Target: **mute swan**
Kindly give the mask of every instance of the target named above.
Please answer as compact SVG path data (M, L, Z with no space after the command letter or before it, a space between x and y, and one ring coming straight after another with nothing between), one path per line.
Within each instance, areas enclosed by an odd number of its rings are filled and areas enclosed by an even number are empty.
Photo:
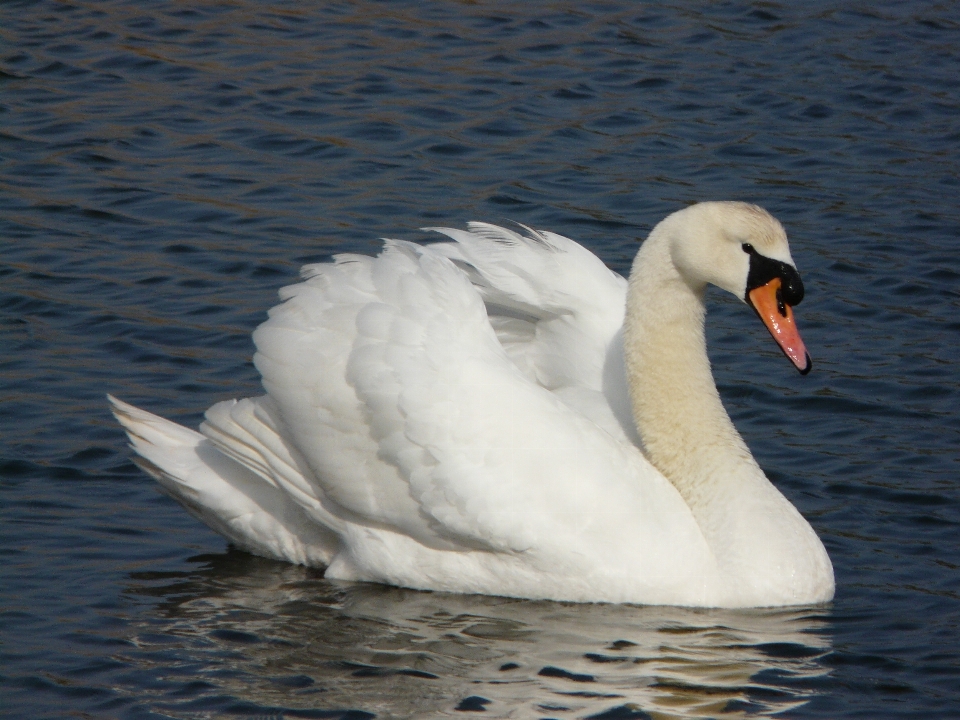
M464 230L436 229L454 241L425 246L388 239L378 258L346 254L303 269L303 282L280 291L282 301L253 335L266 395L211 406L198 433L110 397L143 468L191 513L240 547L256 554L325 568L329 578L377 582L421 589L563 600L734 607L804 604L831 600L835 589L831 561L813 529L763 474L723 408L711 374L703 333L705 286L711 282L751 304L791 362L804 374L812 365L795 326L791 306L801 301L804 291L781 224L758 206L710 201L675 212L656 226L638 252L628 281L607 269L597 257L566 237L529 229L523 234L476 222Z

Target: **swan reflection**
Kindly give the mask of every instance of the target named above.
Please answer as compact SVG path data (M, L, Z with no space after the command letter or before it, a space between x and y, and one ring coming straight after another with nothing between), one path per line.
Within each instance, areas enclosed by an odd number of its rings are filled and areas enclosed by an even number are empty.
M770 716L803 705L816 695L828 671L821 660L829 651L826 607L725 610L560 603L412 591L369 584L334 583L306 568L273 562L233 551L194 558L198 569L181 573L134 573L128 593L160 600L143 619L134 641L144 656L140 662L153 663L157 650L174 654L181 669L200 662L206 684L183 699L183 688L171 688L155 700L170 710L208 695L204 705L241 702L265 709L355 710L381 717L431 717L459 710L485 711L487 717L665 717L676 718Z

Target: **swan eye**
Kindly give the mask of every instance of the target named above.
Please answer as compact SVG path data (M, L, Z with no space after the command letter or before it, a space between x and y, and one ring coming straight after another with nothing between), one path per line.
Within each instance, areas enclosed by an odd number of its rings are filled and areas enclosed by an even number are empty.
M743 243L745 244L742 244L742 249L745 253L750 254L752 254L756 252L754 248L751 244L747 243Z

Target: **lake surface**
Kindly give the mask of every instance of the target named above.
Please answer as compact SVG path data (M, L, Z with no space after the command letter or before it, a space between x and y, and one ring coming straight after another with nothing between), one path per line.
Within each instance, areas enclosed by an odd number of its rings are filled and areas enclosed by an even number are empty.
M696 3L280 2L41 2L0 5L0 708L7 717L313 717L700 718L704 717L939 718L960 716L960 53L960 5L953 3ZM738 427L767 473L815 526L836 565L837 597L830 605L777 610L729 611L553 603L427 593L325 581L321 572L264 560L236 550L185 513L132 464L124 436L107 411L106 392L193 427L213 402L260 393L250 334L301 266L344 251L376 253L380 236L426 239L422 226L515 221L572 236L624 274L640 240L667 213L705 199L741 199L761 203L784 222L808 293L797 314L815 369L800 378L741 302L711 292L708 340L718 386Z

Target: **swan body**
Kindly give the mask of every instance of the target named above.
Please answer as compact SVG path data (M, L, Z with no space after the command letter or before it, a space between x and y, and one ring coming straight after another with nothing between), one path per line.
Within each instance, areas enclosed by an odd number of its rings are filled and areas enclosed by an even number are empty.
M301 283L281 290L282 301L253 335L266 395L213 405L198 433L112 398L114 412L127 431L139 462L186 509L240 547L264 556L325 568L329 578L383 583L421 589L563 600L736 607L802 604L831 600L835 586L831 562L813 529L763 474L723 409L707 360L703 328L705 284L712 283L749 301L801 372L810 368L789 309L803 295L783 229L765 210L740 203L702 203L673 214L655 228L637 255L628 283L580 245L553 233L529 230L523 234L476 222L464 230L438 229L453 241L425 246L389 240L378 258L341 254L331 263L306 266Z

